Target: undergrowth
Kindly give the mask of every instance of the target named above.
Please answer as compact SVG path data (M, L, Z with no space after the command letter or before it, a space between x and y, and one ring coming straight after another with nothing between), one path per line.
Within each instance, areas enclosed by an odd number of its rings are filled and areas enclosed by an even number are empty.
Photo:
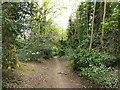
M107 88L117 88L118 86L118 70L113 67L112 67L115 63L117 60L117 58L111 55L103 54L96 51L92 51L90 54L88 49L84 49L80 47L82 46L78 46L72 54L70 54L69 59L70 61L68 65L67 66L68 68L73 67L74 70L76 70L80 71L79 75L82 76L86 76L92 81L96 84L101 85Z
M19 84L21 81L19 77L14 71L8 70L9 71L3 70L2 73L2 88L15 88L17 84Z

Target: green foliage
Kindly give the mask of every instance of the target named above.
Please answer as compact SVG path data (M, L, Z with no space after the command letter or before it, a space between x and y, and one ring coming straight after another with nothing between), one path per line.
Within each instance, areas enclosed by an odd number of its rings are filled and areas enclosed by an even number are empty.
M53 52L52 45L48 45L50 44L46 45L45 49L41 50L44 52L44 57L42 58L48 59L53 57Z
M25 30L26 29L27 29L26 25L28 20L26 18L26 21L24 21L25 17L26 13L29 17L30 8L32 4L30 3L25 2L21 3L9 2L4 2L2 5L2 13L3 11L2 16L2 42L3 46L2 44L3 48L2 46L3 50L3 68L5 69L9 67L9 66L11 67L15 67L16 63L17 65L17 60L18 60L16 51L17 47L16 49L18 43L17 43L16 39L18 35L22 34ZM24 11L23 9L24 7ZM24 22L24 25L23 23Z
M59 60L61 60L65 58L65 56L61 56L60 58L59 56Z
M47 38L45 36L41 35L40 35L39 39L41 43L35 42L32 41L31 38L27 40L23 43L23 41L19 42L22 44L24 44L24 45L21 50L20 48L18 51L19 55L19 59L23 61L32 61L30 60L35 61L39 61L39 58L43 58L42 57L46 59L48 59L52 57L53 57L53 49L52 45L47 42Z
M65 42L63 40L59 40L57 43L57 45L59 53L58 54L60 57L65 55L64 48L65 50Z
M74 70L78 70L81 71L79 75L86 76L87 76L96 83L96 84L106 86L104 87L115 88L117 85L118 81L117 72L119 71L112 71L116 69L113 68L109 66L111 66L115 63L117 59L113 56L108 55L104 54L102 54L96 51L92 51L90 54L88 49L83 49L82 50L81 45L77 47L73 54L71 54L70 59L71 60L67 66L69 68L70 66L74 68Z
M75 71L76 70L82 71L78 74L81 76L87 76L96 83L100 85L102 85L106 87L113 88L117 86L117 72L119 72L112 67L120 58L119 56L120 52L120 34L119 29L120 23L119 18L120 16L119 11L120 13L119 7L120 2L108 2L107 5L105 21L103 22L102 23L102 18L104 6L103 3L96 3L96 10L95 14L93 42L92 47L94 51L93 50L90 54L88 49L90 41L90 37L91 25L93 10L93 3L89 2L87 3L83 2L82 1L78 7L77 11L72 14L76 14L76 18L70 17L69 21L69 25L67 31L67 33L63 31L60 27L56 27L57 23L53 25L53 21L52 21L54 14L57 12L57 7L55 10L55 3L47 1L44 1L45 4L43 4L39 5L36 1L36 3L32 2L23 2L19 3L7 2L3 3L2 8L2 29L3 57L2 55L3 63L3 69L12 68L17 64L17 60L26 61L38 61L42 62L41 58L47 59L51 58L56 55L59 55L61 60L65 55L70 60L69 64L67 66L68 68L73 67ZM17 79L13 78L3 78L3 87L7 88L10 85L7 83L11 83L16 82L17 84ZM104 35L103 39L104 43L104 46L101 50L101 42L100 40L101 36L102 26L104 26ZM60 7L63 9L67 9L67 7ZM59 33L60 28L63 34ZM50 19L46 16L50 16L51 15ZM33 72L36 69L32 69ZM59 11L61 9L59 8L58 8ZM12 76L7 76L10 77Z
M67 7L62 7L63 9L67 9Z
M7 47L5 47L7 48L3 50L4 55L3 56L3 60L4 60L2 64L4 65L3 68L3 69L8 67L9 66L14 67L16 64L16 51L15 46L11 45Z
M93 7L94 3L90 2L83 3L82 1L78 7L78 8L74 14L75 14L76 12L76 16L74 15L74 19L72 15L71 16L69 19L69 25L67 29L68 31L67 35L69 36L65 42L67 43L66 49L64 49L64 52L68 52L66 54L68 58L68 60L70 60L67 66L69 68L73 67L75 71L76 70L81 71L79 75L88 77L96 83L96 84L111 88L116 88L118 84L118 80L117 73L118 71L115 70L114 66L119 64L116 62L118 62L120 54L120 34L119 30L120 22L119 20L120 14L119 15L120 10L118 9L120 5L120 2L116 2L110 3L112 2L107 2L106 9L105 21L103 22L102 23L103 18L104 4L100 2L98 2L97 1L95 11L96 9L94 20L94 25L93 30L94 28L93 37L92 47L92 51L90 54L88 48L89 48L90 42L91 30L93 14ZM102 26L104 26L104 34L103 39L104 43L102 48L101 42ZM71 49L72 51L69 50Z
M2 88L14 88L15 86L16 85L21 82L20 77L19 79L18 75L14 74L16 73L10 70L8 71L2 71L2 76L3 74L2 79Z
M17 36L17 40L19 44L18 50L17 51L19 55L18 56L21 61L38 61L42 62L41 60L42 58L47 59L49 59L53 57L53 55L57 55L58 51L56 47L55 48L55 44L57 40L56 36L57 38L58 36L58 27L57 29L56 24L52 25L53 20L52 22L51 18L50 17L47 21L46 18L46 17L50 12L52 15L53 11L55 14L55 11L53 10L53 6L52 6L49 4L53 2L48 1L46 2L45 0L46 4L47 5L41 4L40 3L40 7L38 3L33 3L33 5L34 7L31 6L31 19L30 17L28 25L29 29L30 30L25 31L23 34L23 36L21 35L20 34L18 38Z
M78 74L81 76L88 76L90 80L95 81L93 82L99 85L103 86L107 88L116 88L118 84L118 75L117 77L118 70L114 70L116 69L110 67L108 68L107 68L103 65L99 66L100 67L96 66L91 66L87 68L81 68L82 70L82 72Z
M32 71L35 71L34 67L33 69L32 67Z
M57 47L55 46L53 46L53 55L56 56L58 55L59 51Z

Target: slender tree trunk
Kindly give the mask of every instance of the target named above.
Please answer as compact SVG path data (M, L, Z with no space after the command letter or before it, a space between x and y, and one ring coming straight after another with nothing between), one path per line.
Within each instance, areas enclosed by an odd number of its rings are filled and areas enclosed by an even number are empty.
M77 10L76 12L76 24L75 28L74 35L76 35L77 23L77 18L78 20L77 14ZM75 6L77 6L76 3L75 1Z
M86 20L87 32L87 37L88 35L88 13L89 5L87 1L86 3Z
M103 46L104 42L103 40L104 34L104 24L102 27L102 31L101 40L101 44L103 50ZM103 24L105 20L106 10L106 0L105 0L104 5L104 11L103 20Z
M38 28L39 30L38 30L40 34L40 24L41 25L39 20L38 25L39 23ZM39 16L40 21L42 19L40 17L42 16Z
M119 29L118 34L119 46L120 49L120 13L118 16L118 31ZM120 1L119 4L119 8L118 6L119 10L119 14L120 12Z
M75 28L74 35L76 35L76 26Z
M88 2L88 29L92 26L89 25L90 22L91 16L91 2ZM89 32L90 31L88 31L88 32Z
M100 21L102 21L102 0L100 2Z
M44 29L45 31L44 32L46 36L46 7L45 9L46 5L46 2L44 2L44 22L45 26Z
M32 38L31 36L33 43L34 41L34 35L33 31L34 33L33 29L34 27L32 24L32 28L31 32L32 30L32 36L31 34ZM33 18L33 23L34 25L34 16Z
M75 33L75 35L77 30L78 24L78 11L76 11L76 22Z
M92 21L92 25L91 34L91 38L90 43L89 52L91 52L92 45L93 39L93 32L94 22L95 12L96 4L96 0L95 0L94 4L94 8Z
M76 13L76 29L78 33L77 34L78 41L80 44L79 34L78 23L78 10Z
M39 41L40 29L40 23L39 21L38 29L38 33L37 38L38 36L38 44L39 46Z
M118 34L119 45L118 50L118 54L120 54L120 50L119 52L120 46L120 14L118 16L118 31L119 29ZM118 79L118 83L119 83L118 87L120 90L120 69L119 67ZM119 3L119 7L118 5L119 10L119 14L120 12L120 1ZM120 60L118 62L120 67Z

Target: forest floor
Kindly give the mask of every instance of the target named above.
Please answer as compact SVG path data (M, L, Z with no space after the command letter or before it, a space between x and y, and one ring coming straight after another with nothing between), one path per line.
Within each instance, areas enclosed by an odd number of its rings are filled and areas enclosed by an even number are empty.
M25 63L25 65L21 68L25 68L22 70L16 70L19 75L19 76L22 81L22 82L17 85L16 87L19 88L92 88L97 86L95 85L91 83L90 83L88 79L84 77L80 77L71 69L66 68L66 66L68 62L66 59L60 60L59 61L57 57L55 57L49 60L45 60L44 63L39 63L33 62Z

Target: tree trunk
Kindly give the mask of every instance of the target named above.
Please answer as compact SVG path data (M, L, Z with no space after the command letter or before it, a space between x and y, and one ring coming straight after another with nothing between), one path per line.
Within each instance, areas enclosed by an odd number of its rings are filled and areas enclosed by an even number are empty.
M100 2L100 23L102 20L102 0Z
M75 33L76 34L78 23L78 11L76 11L76 22Z
M78 42L80 43L79 35L78 22L78 10L76 13L76 26L77 34Z
M119 48L120 50L120 14L119 15L118 16L118 34L119 46L118 50L119 52L117 53L120 53ZM120 2L119 3L119 7L118 8L120 9ZM120 10L119 11L119 12L120 13Z
M40 33L40 22L38 22L39 26L38 24L38 33Z
M86 3L86 20L87 32L87 37L88 35L88 15L89 5L87 1Z
M44 2L44 25L45 25L44 29L45 31L44 32L46 36L46 31L47 33L46 28L46 10L47 12L46 7L46 2Z
M118 16L118 35L119 45L118 50L118 54L120 54L120 50L119 52L120 46L120 13ZM118 79L119 83L118 81L119 84L118 87L120 90L120 69L119 67ZM118 6L119 10L119 14L120 12L120 1L119 4L119 8ZM118 62L120 67L120 60Z
M104 42L103 40L104 34L104 25L102 27L102 31L101 40L101 44L103 50L103 46ZM104 10L103 21L103 25L105 20L106 10L106 0L105 0L104 5Z
M92 26L89 25L90 22L91 16L91 2L88 2L88 29ZM88 31L88 32L89 32L90 31Z
M89 52L91 52L92 45L93 39L93 32L94 22L95 12L96 4L96 0L95 0L94 5L94 9L92 21L92 25L91 34L91 38L90 43Z

